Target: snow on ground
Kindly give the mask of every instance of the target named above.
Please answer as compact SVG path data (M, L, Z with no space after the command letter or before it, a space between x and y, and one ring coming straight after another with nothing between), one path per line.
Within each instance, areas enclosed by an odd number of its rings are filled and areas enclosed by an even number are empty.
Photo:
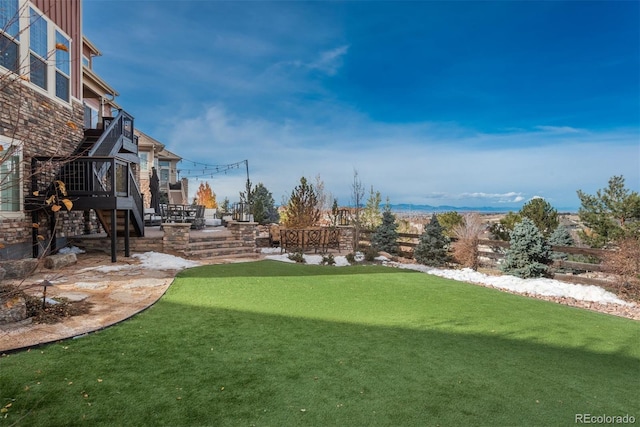
M105 273L117 271L136 269L143 268L151 270L181 270L187 268L195 267L201 264L197 262L188 260L168 254L153 252L146 252L139 254L132 254L132 257L140 260L140 264L112 265L86 268L80 271L88 271L90 270Z
M133 254L132 257L140 259L142 267L148 269L171 270L175 269L178 270L198 266L201 264L194 261L186 260L182 258L167 254L154 252L148 252L140 254Z
M556 280L544 278L524 279L508 275L492 276L477 272L467 268L459 270L433 268L418 264L403 264L389 261L387 257L378 257L377 259L387 266L413 270L459 281L489 286L518 293L554 297L565 297L583 301L594 302L605 304L615 304L628 306L634 305L618 298L614 294L596 286L590 285L571 284ZM264 248L261 253L266 254L265 258L285 262L295 262L288 258L288 254L280 254L280 248ZM322 260L322 255L305 255L303 255L307 264L320 264ZM346 266L350 264L344 256L334 256L335 266ZM359 253L357 259L362 260L363 256Z

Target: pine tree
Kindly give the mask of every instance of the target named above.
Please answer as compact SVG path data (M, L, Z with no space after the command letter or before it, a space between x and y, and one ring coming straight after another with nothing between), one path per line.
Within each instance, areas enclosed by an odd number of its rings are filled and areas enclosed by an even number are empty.
M389 209L385 209L382 215L382 222L376 229L372 236L371 243L374 248L378 251L384 251L393 254L397 254L398 250L398 235L397 228L398 226L395 221L395 217Z
M320 220L320 212L318 208L317 196L313 185L309 185L305 177L301 177L299 185L295 187L292 192L286 207L285 221L285 226L293 228L302 228L315 225Z
M250 192L249 200L251 204L253 216L255 221L261 224L276 223L279 219L279 215L275 206L275 202L272 195L264 185L263 183L258 183Z
M545 237L547 237L558 227L559 223L558 215L556 209L552 207L552 205L542 198L538 197L531 200L524 205L519 212L521 217L526 217L532 220L540 232L542 232Z
M553 232L548 239L548 243L553 246L574 246L575 244L574 240L569 231L565 226L559 225ZM564 260L568 259L568 255L566 253L558 252L552 252L550 257L554 260Z
M435 214L434 214L429 222L425 227L425 229L419 240L419 242L414 251L414 257L419 263L430 266L438 267L443 265L448 261L447 250L448 239L444 236L442 227L441 227Z
M523 278L539 277L547 274L550 261L550 247L532 220L528 218L523 218L521 222L516 225L511 233L510 238L511 245L507 252L503 264L500 266L503 272Z
M587 194L578 189L578 193L581 203L578 213L581 220L588 229L580 234L580 238L586 243L593 247L600 248L612 243L619 239L630 236L638 238L640 234L640 196L637 192L628 190L625 186L624 176L614 176L609 180L607 189L598 190L595 196Z

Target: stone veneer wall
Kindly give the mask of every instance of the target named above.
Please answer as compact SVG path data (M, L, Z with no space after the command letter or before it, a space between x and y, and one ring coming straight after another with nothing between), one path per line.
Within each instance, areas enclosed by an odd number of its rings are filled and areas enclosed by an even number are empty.
M83 107L80 101L73 99L70 105L53 99L32 88L31 83L3 74L0 86L0 134L14 142L22 148L22 189L23 197L30 192L30 165L32 156L68 156L72 154L83 138ZM3 218L0 212L0 241L5 247L0 250L0 259L15 259L31 256L32 236L33 225L30 213L24 211L21 218ZM62 238L82 233L84 229L84 217L82 212L58 212L57 217L57 237ZM50 237L49 215L40 215L38 232L48 241Z

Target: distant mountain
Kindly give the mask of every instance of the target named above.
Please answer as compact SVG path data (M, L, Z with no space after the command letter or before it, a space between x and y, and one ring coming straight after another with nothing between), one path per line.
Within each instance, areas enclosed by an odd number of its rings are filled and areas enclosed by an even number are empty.
M414 212L423 214L428 213L439 213L452 211L463 212L495 213L507 213L511 211L518 212L521 207L510 207L506 206L502 207L464 207L444 205L437 206L413 204L390 204L391 210L397 212L401 212L405 213L410 212ZM559 213L576 213L578 209L572 208L556 208Z

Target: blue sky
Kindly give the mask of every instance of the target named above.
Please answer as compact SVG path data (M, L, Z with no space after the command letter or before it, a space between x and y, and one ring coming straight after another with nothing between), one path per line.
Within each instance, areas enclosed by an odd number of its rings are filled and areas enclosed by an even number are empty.
M318 174L340 205L350 205L354 170L368 191L371 185L393 204L402 203L480 207L491 206L517 210L532 197L543 196L557 209L578 208L577 189L593 194L614 175L625 175L628 189L640 190L640 3L632 1L461 2L409 1L300 2L296 1L118 1L84 0L84 33L104 53L94 61L94 69L120 93L118 103L136 118L136 127L166 144L167 148L184 158L181 176L208 173L201 164L224 165L248 159L252 181L265 183L278 204L304 176L313 182ZM243 169L206 177L219 198L236 201L245 179Z

